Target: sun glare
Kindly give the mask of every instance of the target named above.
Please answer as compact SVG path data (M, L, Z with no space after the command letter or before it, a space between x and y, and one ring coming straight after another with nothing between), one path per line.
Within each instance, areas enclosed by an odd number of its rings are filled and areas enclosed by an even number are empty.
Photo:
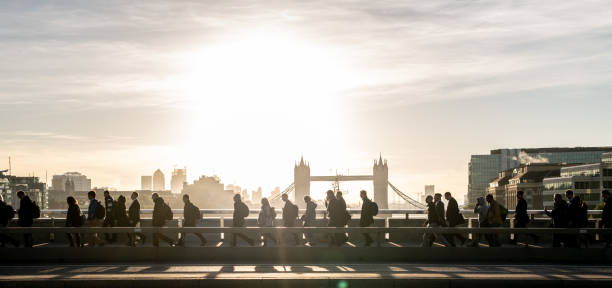
M186 159L210 159L210 155L200 155L204 146L210 151L218 151L222 154L240 157L237 153L245 148L221 141L210 141L211 133L224 140L239 135L248 142L249 147L259 153L282 155L284 151L268 144L298 137L290 134L297 130L304 134L300 143L291 143L291 149L305 152L305 146L315 150L322 140L338 138L342 132L343 108L340 104L342 91L351 87L359 78L353 71L347 58L338 49L313 42L284 31L269 29L261 29L254 31L239 33L228 39L193 49L183 57L182 66L183 73L177 76L178 80L174 84L188 104L193 114L187 129L187 140L184 149ZM252 154L244 152L247 157L257 157ZM319 151L322 155L328 151Z

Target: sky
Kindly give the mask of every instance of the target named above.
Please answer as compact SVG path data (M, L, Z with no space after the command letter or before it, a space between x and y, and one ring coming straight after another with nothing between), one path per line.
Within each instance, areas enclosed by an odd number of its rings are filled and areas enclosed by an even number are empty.
M389 162L389 181L408 194L421 192L425 184L435 184L437 191L451 191L461 201L467 189L469 155L486 153L496 148L598 146L612 145L612 136L609 132L612 101L612 22L610 1L149 1L2 1L0 7L0 169L8 168L8 156L12 159L13 174L44 177L76 170L92 178L92 185L131 189L140 187L140 175L150 175L159 168L169 177L173 167L187 167L188 182L202 175L218 175L225 184L237 184L252 190L262 185L265 194L278 185L282 189L293 182L293 164L302 157L310 163L312 175L367 174L380 154ZM372 189L370 183L355 183L349 189ZM326 184L311 192L321 197Z

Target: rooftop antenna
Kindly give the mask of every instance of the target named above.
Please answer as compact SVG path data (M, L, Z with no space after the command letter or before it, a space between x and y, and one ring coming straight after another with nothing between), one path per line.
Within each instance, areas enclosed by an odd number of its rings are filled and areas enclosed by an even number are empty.
M11 159L10 155L8 158L9 169L8 174L8 175L12 175Z

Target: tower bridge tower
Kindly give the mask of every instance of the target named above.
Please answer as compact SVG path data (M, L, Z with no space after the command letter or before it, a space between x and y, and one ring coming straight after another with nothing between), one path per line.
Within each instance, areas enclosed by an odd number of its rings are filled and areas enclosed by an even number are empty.
M378 160L374 161L373 171L374 201L379 205L380 209L388 209L388 167L386 158L383 162L382 155L380 155Z
M302 156L299 164L296 164L294 168L294 180L295 190L293 203L302 203L299 201L303 201L304 196L310 195L310 168L309 163L305 163Z

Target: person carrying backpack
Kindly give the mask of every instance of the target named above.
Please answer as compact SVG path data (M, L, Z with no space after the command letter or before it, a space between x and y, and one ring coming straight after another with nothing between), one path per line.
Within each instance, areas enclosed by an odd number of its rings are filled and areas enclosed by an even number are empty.
M258 223L259 227L274 227L274 220L276 217L276 213L273 207L271 207L267 198L261 198L261 207L260 212L258 218ZM270 233L262 233L263 242L263 246L267 246L268 240L272 240L276 243L278 243L277 239Z
M32 227L33 224L35 205L32 201L29 196L28 196L22 191L18 191L17 195L20 200L20 206L18 212L18 225L21 227ZM33 247L33 241L31 232L23 235L24 237L24 247L29 248Z
M165 226L166 221L171 220L173 216L170 208L164 201L157 193L152 193L152 199L154 203L152 222L152 227L161 227ZM159 239L160 239L166 242L171 246L175 246L174 241L169 237L159 232L154 233L152 238L153 246L158 247L159 245Z
M99 201L95 199L96 195L96 191L88 191L88 198L90 202L88 208L87 222L86 220L87 227L102 227L103 223L106 213L105 208L101 205ZM93 247L97 244L103 246L106 242L102 240L97 233L90 233L88 236L88 247Z
M0 227L8 227L8 222L14 218L15 212L12 206L9 205L4 202L2 197L0 194ZM13 238L8 235L0 233L0 247L5 247L5 242L11 242L16 248L20 245L19 241Z
M363 202L361 210L360 223L360 227L368 227L374 223L373 215L374 213L374 207L375 203L370 200L367 196L367 191L361 189L360 196ZM370 246L374 242L372 238L369 233L363 233L365 240L365 246Z
M288 198L288 194L283 194L281 197L285 204L282 210L282 215L284 227L295 227L298 216L299 211L298 206L292 203ZM297 233L291 233L295 241L295 245L299 245L300 243L299 237Z
M245 227L245 219L249 214L249 210L247 205L242 202L240 194L235 194L233 198L234 202L233 221L233 227ZM247 242L248 242L251 247L255 244L254 240L241 233L233 233L232 238L231 245L236 247L237 243L237 238L241 238Z
M199 208L194 205L189 198L188 194L183 195L184 209L184 216L183 227L197 227L198 222L202 219L202 215ZM198 232L192 233L199 238L201 242L201 246L206 246L207 241L203 235ZM181 233L181 238L180 236L177 246L184 246L184 240L187 233Z

